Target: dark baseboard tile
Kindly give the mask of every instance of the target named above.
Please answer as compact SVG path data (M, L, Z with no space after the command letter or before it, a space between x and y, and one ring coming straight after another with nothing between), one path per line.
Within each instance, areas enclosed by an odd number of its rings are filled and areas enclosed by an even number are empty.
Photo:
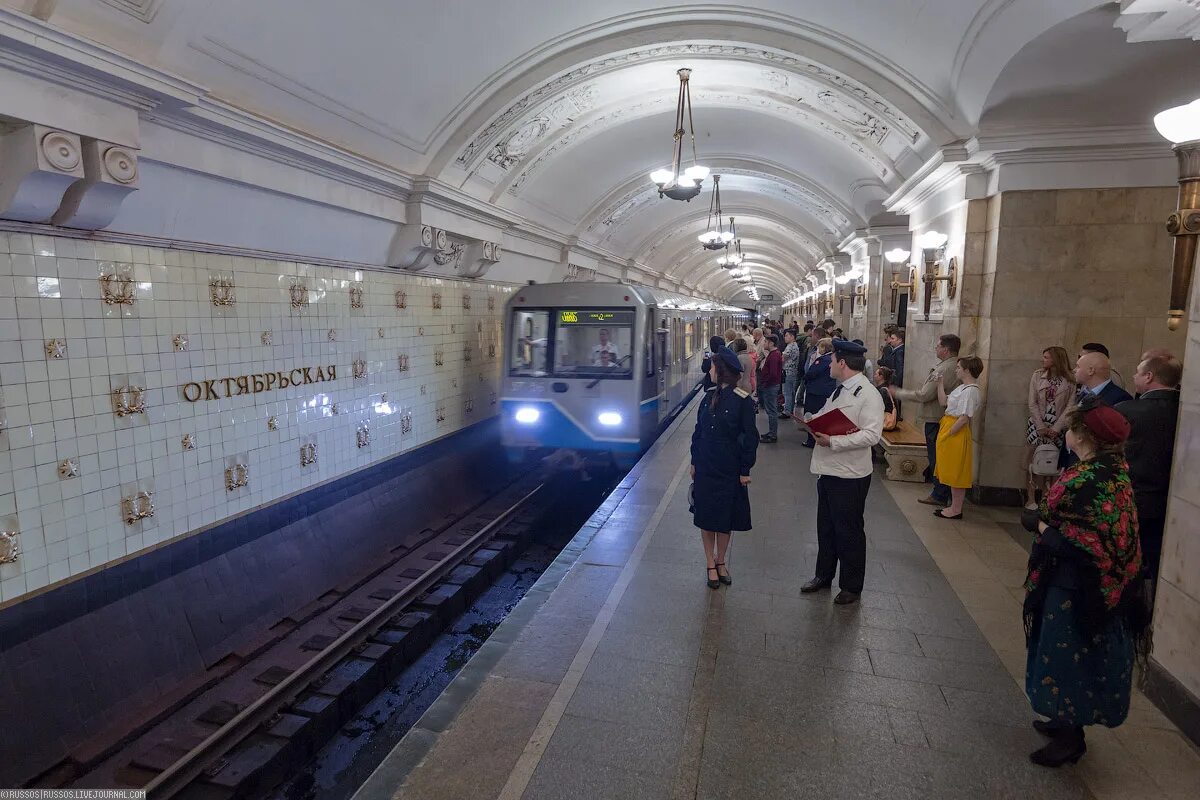
M1194 743L1200 746L1200 700L1151 656L1144 675L1142 689L1144 694Z

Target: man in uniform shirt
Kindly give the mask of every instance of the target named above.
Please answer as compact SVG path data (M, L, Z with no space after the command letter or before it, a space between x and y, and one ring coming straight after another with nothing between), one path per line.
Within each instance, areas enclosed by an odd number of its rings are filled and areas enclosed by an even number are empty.
M815 577L800 589L808 594L829 587L840 564L839 592L833 601L841 606L857 602L864 585L866 552L864 509L873 470L872 448L881 438L884 419L884 406L879 392L862 373L865 363L866 346L843 340L835 340L830 373L840 383L815 419L838 408L858 429L855 433L831 436L813 432L817 445L812 454L811 471L818 476L817 485L818 504L817 519L819 549Z
M609 339L610 334L609 330L605 328L601 328L598 332L599 344L593 347L593 360L592 362L594 366L610 366L616 363L619 357L618 351L616 347ZM608 363L604 364L603 352L608 354Z

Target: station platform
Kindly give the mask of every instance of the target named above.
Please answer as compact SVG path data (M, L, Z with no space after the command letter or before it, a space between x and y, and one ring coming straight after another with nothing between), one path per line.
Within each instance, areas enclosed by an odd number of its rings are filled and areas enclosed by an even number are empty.
M815 482L799 432L781 424L779 444L761 446L751 485L754 531L735 533L729 563L734 584L715 591L706 587L700 539L687 510L689 443L695 408L694 401L620 485L461 673L355 795L355 800L637 798L1194 798L1200 783L1198 751L1139 693L1129 721L1116 730L1088 729L1089 753L1077 766L1051 770L1031 765L1027 754L1045 742L1029 725L1033 717L1021 688L1025 657L1019 610L1025 560L1014 510L968 507L963 523L938 520L918 502L923 485L886 481L878 471L867 504L868 582L858 606L834 607L831 591L802 596L798 588L812 576L816 554Z

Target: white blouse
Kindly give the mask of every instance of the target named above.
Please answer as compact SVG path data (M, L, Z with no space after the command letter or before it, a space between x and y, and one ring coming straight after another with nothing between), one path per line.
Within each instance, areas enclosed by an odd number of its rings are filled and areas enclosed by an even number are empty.
M977 384L963 384L953 390L947 399L946 415L955 417L964 416L974 418L981 404L981 392Z

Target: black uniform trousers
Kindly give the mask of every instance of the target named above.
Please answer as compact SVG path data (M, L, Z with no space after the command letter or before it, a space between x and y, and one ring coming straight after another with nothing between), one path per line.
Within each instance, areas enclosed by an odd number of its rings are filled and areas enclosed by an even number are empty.
M817 484L818 505L817 514L818 555L815 578L831 583L840 562L839 588L843 590L856 593L862 593L865 577L866 548L864 514L865 504L872 476L851 479L820 475Z

